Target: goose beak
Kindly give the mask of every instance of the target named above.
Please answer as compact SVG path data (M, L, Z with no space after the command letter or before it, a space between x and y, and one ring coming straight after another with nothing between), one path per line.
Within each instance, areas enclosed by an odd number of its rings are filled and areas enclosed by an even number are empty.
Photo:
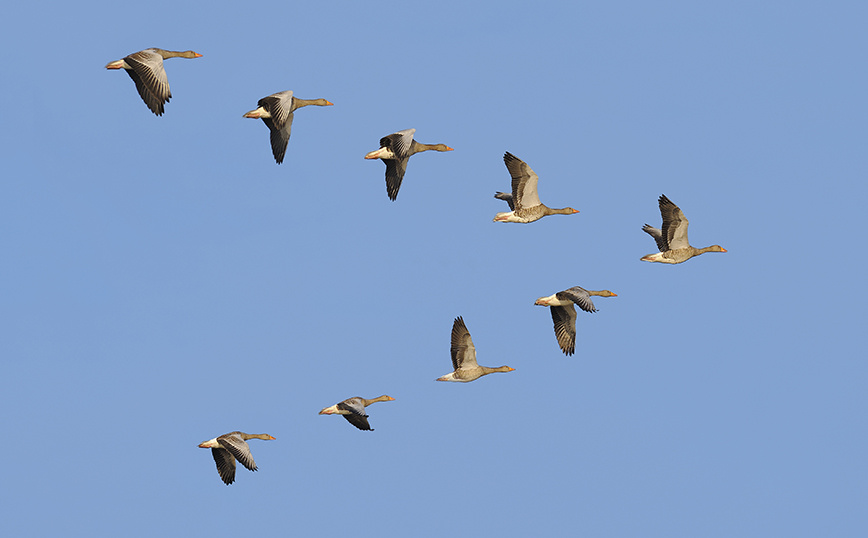
M334 104L329 101L326 100L326 105L324 106L333 106Z
M195 57L202 57L202 54L196 53L195 52Z
M447 145L446 150L447 151L454 151L454 148L448 147Z

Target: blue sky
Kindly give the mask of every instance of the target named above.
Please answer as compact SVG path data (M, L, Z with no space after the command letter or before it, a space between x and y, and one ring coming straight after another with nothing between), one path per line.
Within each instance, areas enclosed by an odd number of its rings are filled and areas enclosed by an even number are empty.
M12 535L167 536L246 532L314 536L861 536L866 528L866 292L864 243L867 7L859 2L744 2L444 3L235 4L180 2L160 9L104 3L11 5L0 22L5 57L0 144L2 422L9 438L0 501L4 530ZM173 97L162 118L149 113L126 74L103 69L106 63L147 47L198 51L203 58L166 61ZM503 152L523 158L539 175L542 202L582 212L523 225L490 222L506 205L491 196L510 187ZM691 244L727 248L675 267L638 261L656 247L640 226L661 223L656 200L665 192L689 217ZM533 300L575 285L615 291L619 297L596 300L598 314L579 313L577 353L567 358L558 350L549 313ZM298 110L284 164L274 164L263 122L241 118L263 96L289 89L302 99L326 98L336 106ZM420 142L447 144L456 151L413 156L396 203L386 198L383 164L362 159L385 134L413 127ZM236 484L224 486L202 441L233 430L272 434L277 441L250 441L260 472L239 469ZM464 316L482 364L516 368L463 386L433 381L450 370L449 333L457 315ZM347 397L396 397L369 409L372 433L316 412Z

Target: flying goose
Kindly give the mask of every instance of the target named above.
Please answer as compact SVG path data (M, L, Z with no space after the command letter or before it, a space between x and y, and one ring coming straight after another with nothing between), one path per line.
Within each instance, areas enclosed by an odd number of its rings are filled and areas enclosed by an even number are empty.
M453 148L440 144L429 145L416 142L413 138L416 129L406 129L381 138L379 149L366 154L365 159L382 159L386 166L385 174L387 195L392 201L396 200L407 166L410 156L424 151L433 150L442 152L453 151Z
M359 397L350 398L332 406L323 409L318 413L322 415L338 414L341 415L351 424L360 430L373 431L369 424L365 408L374 403L395 400L391 396L384 395L373 399L367 399Z
M274 159L278 165L283 162L289 139L295 110L308 105L330 106L334 104L325 99L304 100L294 97L292 91L287 90L273 94L258 100L258 108L245 113L242 117L262 119L270 131L270 138Z
M203 56L191 50L182 52L170 51L157 48L149 48L129 55L120 60L111 62L106 65L106 69L124 69L134 82L141 98L152 112L160 117L164 112L164 104L168 102L172 96L163 64L164 59L176 57L191 58L197 58Z
M513 210L509 212L501 212L496 214L493 222L505 222L528 223L533 222L547 215L562 214L574 214L580 211L568 207L561 209L551 209L540 202L537 189L538 181L538 176L525 162L506 151L503 158L506 166L512 178L512 193L511 197L504 193L497 192L494 197L506 201Z
M275 440L273 436L266 434L251 434L235 431L204 442L198 445L201 448L211 448L218 472L224 483L228 485L234 483L236 466L236 459L251 471L256 471L257 467L255 463L246 440L252 439Z
M661 195L658 201L662 219L662 230L651 226L646 223L641 229L654 238L660 252L643 256L640 261L657 262L671 264L681 263L706 252L728 252L718 245L697 249L688 244L688 221L679 207L669 200L665 195Z
M450 350L454 371L437 379L439 381L461 382L465 383L475 380L484 375L496 372L509 372L515 370L507 365L496 368L491 368L477 365L476 350L462 317L458 316L454 321L451 336L451 346Z
M583 311L593 313L597 311L590 296L613 297L618 296L609 290L593 291L576 286L547 297L541 297L533 304L550 307L556 337L563 353L568 356L574 354L576 338L576 312L574 304L579 306Z

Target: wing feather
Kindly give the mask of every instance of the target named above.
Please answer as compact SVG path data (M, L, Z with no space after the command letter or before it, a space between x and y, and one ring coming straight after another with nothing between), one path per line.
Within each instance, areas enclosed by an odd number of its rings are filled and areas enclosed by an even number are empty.
M164 113L164 104L170 100L171 93L166 73L164 69L162 56L153 50L148 49L131 54L123 59L130 68L126 70L128 74L135 83L140 96L152 112L159 116Z
M512 185L513 201L516 211L535 206L540 205L537 188L538 184L538 176L525 162L508 152L504 153L504 162L512 178Z
M569 300L573 302L577 305L584 311L594 313L596 309L588 292L583 288L576 286L555 294L557 298L563 300Z
M454 369L469 368L478 366L476 358L476 351L469 332L461 316L454 320L451 338L451 346L450 350Z
M689 247L687 232L688 226L688 221L679 207L672 202L664 195L660 195L658 202L663 221L662 228L662 235L666 240L669 250L674 250Z
M252 455L248 443L239 436L234 434L227 434L217 438L221 445L225 449L248 469L255 472L257 468Z
M228 485L234 482L236 467L235 459L229 451L223 448L216 447L211 449L213 457L217 467L218 473L224 483Z
M575 308L571 305L565 306L551 306L550 308L554 326L554 331L560 347L564 354L569 356L573 354L575 349L576 332L575 328L576 314Z

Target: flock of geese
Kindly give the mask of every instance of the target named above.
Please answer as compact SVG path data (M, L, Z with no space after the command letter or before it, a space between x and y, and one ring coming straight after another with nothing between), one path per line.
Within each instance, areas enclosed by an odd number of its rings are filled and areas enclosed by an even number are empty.
M178 52L150 47L105 65L107 69L124 69L133 80L143 101L154 114L161 116L164 112L164 106L172 96L163 63L168 58L197 58L203 55L190 51ZM549 215L572 215L579 211L569 207L558 209L549 208L540 201L537 190L538 176L526 163L507 151L502 158L512 179L512 193L497 192L494 197L506 201L511 211L496 213L493 222L530 223ZM718 245L697 249L689 244L687 234L688 222L680 208L662 194L658 201L662 219L661 229L644 224L643 230L654 238L659 251L642 257L642 261L677 264L706 252L727 252ZM279 164L283 162L289 140L295 110L309 105L328 106L334 105L325 99L306 100L295 97L292 91L282 91L259 99L256 109L246 112L243 117L263 120L270 132L270 142L275 161ZM536 300L535 305L549 307L558 344L563 353L568 356L574 354L576 338L576 306L586 312L597 312L591 296L612 297L618 296L609 290L593 291L576 286ZM423 144L414 140L415 129L406 129L380 138L380 148L365 155L365 159L381 159L385 164L386 193L391 201L396 200L410 157L417 153L431 150L445 153L454 149L442 144ZM251 439L274 440L273 436L266 434L251 434L235 431L198 444L199 448L210 448L221 479L228 485L235 481L236 460L252 472L258 470L247 442ZM436 379L442 381L468 383L490 373L514 371L509 365L492 368L477 364L475 345L461 316L454 319L450 348L453 371ZM353 397L321 410L319 414L339 414L359 430L372 431L365 408L374 403L394 400L391 396L384 395L373 399Z

